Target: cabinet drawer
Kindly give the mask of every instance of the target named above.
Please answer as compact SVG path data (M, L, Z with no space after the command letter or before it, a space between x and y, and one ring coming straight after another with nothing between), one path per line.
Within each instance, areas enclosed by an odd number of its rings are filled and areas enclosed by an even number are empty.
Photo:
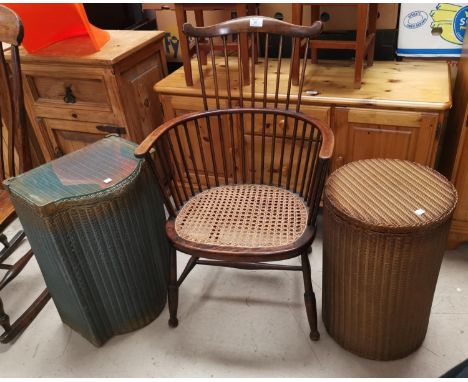
M115 124L117 125L122 123L119 115L116 114L111 111L106 111L90 109L86 109L72 106L58 107L52 107L49 105L38 104L33 106L34 114L36 117L69 120L72 122L86 122L90 121L104 124Z
M43 147L43 151L46 157L46 160L50 160L58 156L72 152L84 147L102 138L112 132L112 129L100 128L102 124L91 122L82 122L48 118L37 118L36 121L40 131L40 135L39 140ZM122 135L126 139L126 130Z
M316 119L329 125L330 119L330 107L312 106L307 106L303 105L300 110L303 114ZM276 122L276 136L282 136L284 130L286 127L286 137L291 138L294 132L294 120L289 118L285 121L284 117L278 115ZM265 121L265 135L269 137L273 137L274 123L274 119L273 115L267 115ZM263 130L263 115L257 114L254 119L254 131L255 135L261 135ZM249 115L244 118L245 133L250 133L251 120ZM303 126L303 122L298 122L296 135L301 137ZM278 107L280 110L285 108L281 103ZM273 108L273 104L266 106ZM290 109L294 110L294 105L292 105Z
M160 100L162 101L165 119L167 121L177 116L180 116L188 113L195 112L202 112L204 109L203 99L199 97L172 96L162 95ZM216 101L212 99L208 99L208 110L216 109ZM224 109L228 108L227 101L221 99L220 104L221 108Z
M56 65L47 66L32 64L24 66L23 72L26 98L30 101L34 116L39 117L76 120L81 121L91 121L120 124L121 120L117 95L115 91L115 82L109 70L99 68L67 67Z
M35 101L42 102L59 102L59 103L105 107L110 105L105 84L102 79L96 78L92 79L76 78L71 77L63 78L41 75L35 76L28 76L28 84L30 85Z
M59 74L48 73L26 74L26 80L34 102L41 103L45 103L83 107L98 108L112 110L111 103L108 96L106 84L104 78L100 76L84 78L74 73L57 73Z

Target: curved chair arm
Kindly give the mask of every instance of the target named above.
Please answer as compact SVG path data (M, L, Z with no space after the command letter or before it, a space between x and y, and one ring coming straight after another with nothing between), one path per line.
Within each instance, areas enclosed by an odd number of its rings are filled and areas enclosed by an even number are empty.
M135 150L134 155L139 158L144 158L156 143L166 132L179 125L192 120L200 118L204 118L220 114L239 113L262 113L266 112L286 115L290 117L299 117L301 120L318 127L323 137L323 144L319 153L319 157L323 159L328 159L332 157L334 146L334 136L332 130L321 121L312 117L310 117L302 113L298 113L294 111L288 111L276 109L246 108L235 108L233 109L224 109L201 112L194 112L185 114L181 116L175 117L159 126L145 138Z
M150 133L139 145L135 150L134 155L138 158L144 158L148 154L151 149L156 143L160 137L164 135L167 131L182 123L193 119L199 116L203 116L204 113L196 112L191 112L193 113L188 113L181 116L175 117L168 121L162 124Z

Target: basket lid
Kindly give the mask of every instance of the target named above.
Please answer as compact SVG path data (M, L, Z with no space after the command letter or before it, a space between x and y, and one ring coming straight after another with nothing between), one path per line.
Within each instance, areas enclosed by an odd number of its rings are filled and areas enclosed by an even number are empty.
M133 173L141 160L137 159L133 154L136 144L115 136L109 136L90 145L33 169L16 177L8 179L4 182L9 191L37 206L40 207L68 199L74 199L86 196L98 192L102 192L113 187Z
M405 232L424 228L441 223L449 218L455 207L457 200L457 193L453 185L444 177L433 169L409 161L389 159L371 159L352 162L336 170L328 179L325 189L325 202L338 214L345 219L352 220L356 223L378 231Z

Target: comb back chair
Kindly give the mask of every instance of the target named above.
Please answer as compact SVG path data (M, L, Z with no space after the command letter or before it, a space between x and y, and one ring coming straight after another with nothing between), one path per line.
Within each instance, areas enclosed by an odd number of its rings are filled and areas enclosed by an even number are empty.
M184 270L177 280L177 254L171 255L168 293L170 317L169 326L177 327L178 288L196 264L247 269L262 269L302 271L305 290L304 296L311 340L318 340L316 301L312 286L308 253L315 236L317 215L325 178L334 143L332 131L323 123L300 113L300 107L308 53L307 43L298 86L292 87L289 64L289 74L282 69L282 48L286 39L308 40L321 32L321 22L309 26L297 26L267 17L243 17L207 27L195 27L184 23L184 33L194 38L198 53L200 38L212 45L214 39L220 39L224 47L222 56L216 57L211 49L211 56L205 66L198 54L199 86L203 97L204 111L180 116L168 121L152 132L135 151L136 157L144 157L152 168L164 198L169 217L166 224L167 236L176 249L191 256ZM249 39L263 39L264 55L250 54L251 76L248 86L243 84L243 72L241 55L231 56L226 48L226 39L234 36L233 41L239 41L239 33L246 33ZM301 256L301 266L269 263ZM270 41L277 41L279 46L277 59L269 59ZM256 78L256 69L263 66L263 72Z
M15 176L31 168L31 159L26 129L26 117L24 105L19 49L23 36L23 27L20 19L12 10L0 5L0 57L0 182L10 177ZM0 281L0 293L23 269L34 255L31 249L13 264L6 264L5 262L19 246L26 235L22 229L9 240L3 232L6 228L16 217L15 211L7 192L0 183L0 242L4 245L0 253L0 270L6 271ZM50 298L49 292L45 289L23 314L11 324L9 316L5 313L2 300L0 295L0 325L5 330L0 336L0 342L5 343L9 342L30 324ZM9 44L11 53L11 69L6 62L2 43Z

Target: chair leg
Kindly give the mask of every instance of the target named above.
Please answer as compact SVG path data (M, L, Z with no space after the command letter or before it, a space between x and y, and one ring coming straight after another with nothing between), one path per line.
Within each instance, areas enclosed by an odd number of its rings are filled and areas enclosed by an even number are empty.
M7 332L11 329L9 317L5 312L3 307L3 303L0 296L0 324L3 328L5 332Z
M291 71L292 83L293 85L297 86L299 81L300 52L300 39L296 38L293 39L294 45L294 53L291 58L292 60L292 67ZM298 3L292 3L292 23L298 25L302 25L303 5Z
M243 75L243 81L244 85L250 84L250 79L249 56L249 44L248 37L247 33L241 33L239 37L240 51L242 65ZM247 16L247 8L246 4L237 4L236 7L237 17L242 17ZM251 41L251 44L255 44L255 41ZM255 63L255 57L252 57L252 59Z
M170 278L168 288L168 300L170 317L168 322L170 327L174 328L178 326L177 312L178 306L178 295L177 272L177 252L173 249L170 256Z
M9 243L6 235L2 233L0 235L0 243L2 243L5 248L8 248L9 247Z
M12 324L10 328L3 333L0 337L0 342L5 344L11 341L30 325L35 318L40 312L50 299L51 297L47 289L44 289L42 293L39 296L23 314Z
M356 42L355 65L355 69L354 88L359 89L361 86L363 69L363 65L365 50L366 41L367 25L369 9L369 4L359 4L357 7L358 16L357 19Z
M373 35L373 39L367 51L367 67L372 66L374 61L375 48L376 38L376 28L378 12L378 4L370 4L369 7L368 33L368 35Z
M311 5L311 23L316 22L314 21L320 20L320 5ZM311 61L313 64L317 64L318 60L318 49L314 47L312 42L311 57Z
M204 21L203 10L194 10L195 18L195 22L197 27L204 27ZM207 65L207 52L205 49L201 49L200 54L201 61L202 65ZM202 41L204 42L207 40L203 39Z
M0 282L0 291L17 276L27 264L30 260L32 258L33 254L32 250L30 250L11 266L10 265L8 270Z
M191 64L191 59L189 46L189 42L187 36L183 33L182 28L183 24L187 21L187 16L183 4L175 4L175 8L176 20L178 29L179 37L179 41L181 52L181 56L183 63L185 78L187 86L193 86L193 82Z
M301 256L303 276L304 282L304 290L305 288L304 298L308 321L311 330L310 335L311 340L315 341L319 340L320 336L317 327L317 315L316 300L312 285L310 263L308 257L307 252L304 252Z
M0 252L0 264L7 260L19 246L24 238L25 234L23 230L20 230L9 242L4 234L0 234L0 241L4 246L4 250L3 248Z

